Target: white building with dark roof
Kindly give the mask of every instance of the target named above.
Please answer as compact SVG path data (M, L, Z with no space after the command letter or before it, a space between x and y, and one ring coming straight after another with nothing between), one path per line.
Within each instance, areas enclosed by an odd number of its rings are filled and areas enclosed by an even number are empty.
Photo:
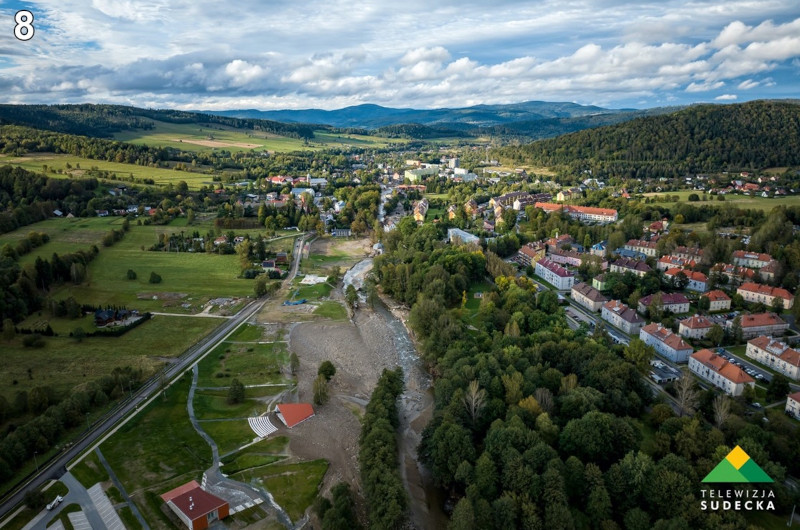
M611 300L603 305L601 312L601 318L630 335L637 335L642 327L646 322L635 310L630 308L619 300Z
M639 338L648 345L653 347L657 353L673 362L678 363L687 362L688 358L693 352L693 348L680 338L681 337L668 329L657 323L651 323L641 328L639 334Z
M560 290L564 290L571 289L575 282L574 274L570 271L554 262L546 258L537 261L535 268L535 274Z

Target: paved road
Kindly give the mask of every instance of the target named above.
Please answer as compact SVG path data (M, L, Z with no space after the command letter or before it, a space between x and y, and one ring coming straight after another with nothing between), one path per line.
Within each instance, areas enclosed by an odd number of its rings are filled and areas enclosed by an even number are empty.
M0 499L0 520L4 519L15 507L21 503L26 492L32 489L38 489L51 479L57 479L65 473L67 464L99 440L121 420L159 392L162 380L158 374L143 385L132 397L121 404L104 418L94 425L90 433L67 449L59 456L41 467L40 472L23 487L10 496ZM177 362L166 367L165 380L169 381L181 374L199 358L210 350L236 327L256 313L263 304L263 300L256 300L251 302L200 342L186 351Z
M95 450L95 452L101 464L105 469L114 485L116 486L124 500L128 505L135 517L138 519L144 530L150 530L149 526L139 511L137 506L130 498L126 490L116 475L114 471L110 466L98 446Z
M45 530L47 523L53 519L65 507L74 503L79 504L83 509L83 513L91 526L99 529L106 528L102 518L98 512L90 495L86 488L70 473L66 473L61 477L61 481L65 484L69 491L59 506L50 511L44 510L37 515L34 519L23 528L23 530Z

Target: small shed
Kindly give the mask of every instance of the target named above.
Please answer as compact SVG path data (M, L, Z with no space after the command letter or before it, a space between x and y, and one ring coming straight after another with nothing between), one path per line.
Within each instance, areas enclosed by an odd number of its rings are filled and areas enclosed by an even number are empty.
M162 499L186 526L191 530L203 530L207 528L215 521L223 519L229 515L229 503L222 499L204 490L195 480L190 482L161 495Z

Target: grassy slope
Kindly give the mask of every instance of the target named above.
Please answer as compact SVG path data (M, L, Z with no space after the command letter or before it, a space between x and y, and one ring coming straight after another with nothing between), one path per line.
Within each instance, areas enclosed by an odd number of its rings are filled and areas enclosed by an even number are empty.
M717 201L715 196L708 196L708 201L704 202L701 201L689 203L697 206L706 205L722 206L726 204L731 204L739 208L762 210L768 212L777 206L796 206L800 205L800 196L793 196L774 198L768 198L738 195L725 195L725 202ZM679 202L658 202L654 205L672 207L679 203L688 202L688 197L692 192L702 196L702 192L692 191L680 191L660 193L644 194L648 196L660 196L667 195L672 196L676 195L681 198Z

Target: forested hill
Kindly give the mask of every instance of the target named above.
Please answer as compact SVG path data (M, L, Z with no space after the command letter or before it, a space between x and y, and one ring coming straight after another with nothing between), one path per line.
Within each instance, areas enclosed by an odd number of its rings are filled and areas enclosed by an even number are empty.
M640 118L621 124L573 133L523 146L498 148L496 154L507 162L566 167L575 171L591 169L596 176L612 175L628 177L661 177L680 176L689 173L800 165L800 103L788 101L757 101L732 105L697 105L669 115Z
M154 128L154 121L185 124L213 124L242 129L262 131L297 138L313 138L315 126L303 124L289 124L259 119L246 119L172 110L157 110L115 105L82 104L74 105L18 105L2 104L0 108L0 125L5 124L20 125L57 132L103 138L110 138L115 133L126 130Z

